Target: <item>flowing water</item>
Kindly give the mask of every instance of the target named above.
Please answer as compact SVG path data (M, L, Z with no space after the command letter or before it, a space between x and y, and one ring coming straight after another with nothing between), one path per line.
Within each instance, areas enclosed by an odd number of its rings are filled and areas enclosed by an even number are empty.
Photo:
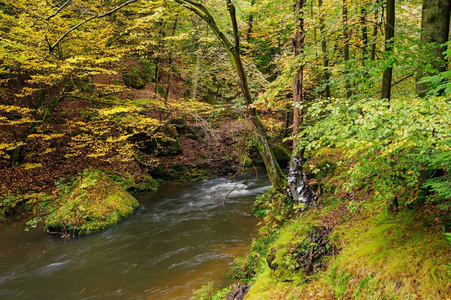
M189 299L193 290L213 280L216 288L222 288L233 282L226 274L233 264L233 257L244 254L255 234L257 220L250 215L252 203L256 195L266 191L270 187L265 175L253 173L231 180L222 178L190 185L168 184L161 186L159 191L146 193L138 197L142 205L134 215L118 225L103 232L70 240L49 236L42 233L42 228L25 232L23 222L12 222L0 226L0 299ZM221 201L232 190L223 206Z

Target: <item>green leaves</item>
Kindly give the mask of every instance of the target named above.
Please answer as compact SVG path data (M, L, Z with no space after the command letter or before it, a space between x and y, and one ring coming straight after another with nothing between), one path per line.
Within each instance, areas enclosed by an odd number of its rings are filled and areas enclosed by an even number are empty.
M451 168L451 142L451 118L448 112L451 111L451 103L444 98L414 99L402 98L391 101L370 99L355 102L333 99L330 104L316 103L310 109L307 120L314 120L298 137L307 147L308 151L327 147L343 149L345 159L353 164L347 174L350 181L349 190L367 187L373 190L374 198L383 201L397 197L404 205L420 200L427 201L448 201L451 196L450 176Z

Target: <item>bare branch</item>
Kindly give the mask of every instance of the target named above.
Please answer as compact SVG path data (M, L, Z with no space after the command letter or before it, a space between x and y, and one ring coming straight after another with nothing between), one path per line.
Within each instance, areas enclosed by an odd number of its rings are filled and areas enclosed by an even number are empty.
M49 42L49 52L43 60L46 60L57 46L59 45L59 43L73 31L85 24L95 19L98 19L103 18L112 14L123 8L128 5L138 1L141 1L139 0L128 0L122 4L100 15L95 15L91 17L86 19L75 25L62 34L58 40L53 44L51 46Z
M225 35L219 28L215 20L206 7L202 4L192 0L175 0L175 1L193 12L206 21L209 26L213 31L226 48L227 52L231 51L234 49L232 44L228 38Z
M47 21L48 21L52 18L54 17L69 4L72 0L67 0L63 5L58 8L55 12L46 18L44 19Z

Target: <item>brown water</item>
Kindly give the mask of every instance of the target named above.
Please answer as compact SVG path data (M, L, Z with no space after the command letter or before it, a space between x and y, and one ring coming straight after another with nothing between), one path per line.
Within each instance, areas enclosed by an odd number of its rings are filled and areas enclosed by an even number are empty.
M189 299L193 290L213 280L216 288L222 288L233 282L227 273L232 265L234 257L242 255L248 247L255 233L257 220L249 215L255 196L267 190L269 185L265 175L249 174L233 180L217 179L196 184L185 185L169 184L161 186L159 191L143 194L139 198L142 205L136 213L120 224L103 232L67 241L59 237L51 237L42 233L42 228L25 232L23 223L18 221L0 226L0 299ZM225 195L234 188L224 206L220 204Z

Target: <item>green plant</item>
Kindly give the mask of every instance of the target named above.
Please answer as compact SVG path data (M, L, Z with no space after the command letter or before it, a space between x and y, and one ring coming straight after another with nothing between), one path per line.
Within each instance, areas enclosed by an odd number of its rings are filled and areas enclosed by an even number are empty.
M203 286L197 290L193 290L193 294L190 300L212 300L213 298L214 293L213 290L213 282L210 282L205 285L201 285Z
M374 200L381 203L392 202L402 207L432 201L447 210L451 193L450 180L450 155L451 117L448 113L451 109L451 103L444 97L421 99L407 97L391 100L369 99L356 101L333 99L329 102L321 102L313 105L309 111L308 118L310 126L306 126L298 138L302 141L307 150L315 150L327 147L343 149L343 159L340 163L347 166L345 188L349 192L368 187L372 192Z

